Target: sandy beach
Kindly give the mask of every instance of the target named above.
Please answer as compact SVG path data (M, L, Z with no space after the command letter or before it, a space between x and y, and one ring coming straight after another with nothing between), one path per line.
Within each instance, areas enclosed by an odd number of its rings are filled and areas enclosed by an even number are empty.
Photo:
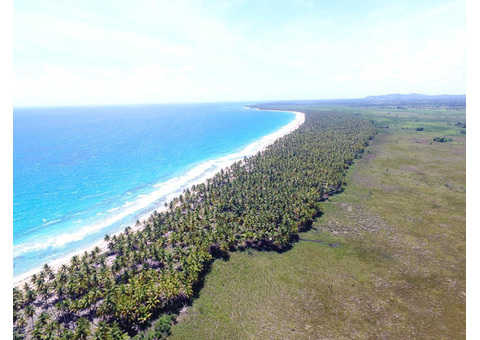
M294 111L281 111L282 112L291 112L295 113L295 119L291 122L278 130L250 144L241 151L232 155L230 155L206 163L206 168L211 162L215 168L215 172L203 172L200 176L196 173L190 172L184 175L195 179L191 185L205 183L210 178L214 177L216 173L230 166L234 163L246 157L250 157L264 150L278 139L290 133L300 127L305 122L305 116L303 113ZM82 255L85 251L89 252L98 246L102 252L106 251L108 246L107 242L101 240L86 248L67 254L61 258L48 262L48 264L55 273L64 264L68 265L73 255ZM13 279L13 287L19 287L23 286L25 282L29 282L31 276L41 271L43 267L40 267L18 276ZM137 231L143 228L145 220L149 218L154 211L159 213L167 209L163 203L155 209L143 215L138 219L142 223L131 225L132 231ZM176 191L167 198L167 203L180 194ZM117 235L124 231L118 231ZM271 111L279 111L281 110L268 110ZM172 181L171 185L176 184Z

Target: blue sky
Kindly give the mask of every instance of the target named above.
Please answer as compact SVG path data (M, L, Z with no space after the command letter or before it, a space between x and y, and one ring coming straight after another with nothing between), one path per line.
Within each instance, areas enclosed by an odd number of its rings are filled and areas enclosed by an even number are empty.
M18 1L13 2L13 106L20 106L232 101L345 98L391 93L464 94L466 89L465 48L465 1L292 1L242 1L238 0L180 1Z

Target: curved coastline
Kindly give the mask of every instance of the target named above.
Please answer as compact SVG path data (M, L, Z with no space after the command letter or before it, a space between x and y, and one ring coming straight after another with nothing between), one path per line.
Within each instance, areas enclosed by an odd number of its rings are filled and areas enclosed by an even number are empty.
M277 110L264 110L268 111L291 112L295 114L293 121L274 132L265 136L250 144L240 151L220 158L204 162L190 171L183 175L162 183L158 184L159 189L150 194L146 199L153 203L157 201L159 197L167 196L166 202L170 201L188 187L205 182L219 172L245 157L249 157L263 151L277 140L300 127L305 122L305 115L299 111ZM48 262L48 264L55 272L62 264L68 264L72 256L88 252L98 247L103 251L107 251L107 242L101 240L85 248L68 253L60 258ZM18 287L28 280L32 275L41 271L43 267L38 267L23 274L21 274L13 278L13 286ZM161 212L167 210L162 201L160 206L140 216L138 220L143 221L147 219L154 211ZM143 228L143 223L131 226L133 232ZM259 110L260 109L245 107L247 109ZM119 234L123 231L121 231L115 234Z

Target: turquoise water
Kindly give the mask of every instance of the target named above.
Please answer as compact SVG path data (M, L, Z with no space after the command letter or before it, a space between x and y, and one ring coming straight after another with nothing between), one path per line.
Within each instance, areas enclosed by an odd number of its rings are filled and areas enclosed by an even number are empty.
M120 231L146 214L163 205L165 201L181 193L183 189L201 181L221 168L243 157L246 146L292 122L295 116L292 112L259 111L244 108L245 103L217 103L213 104L193 104L28 108L14 109L13 122L13 272L15 278L48 262L76 252L102 240L105 235Z

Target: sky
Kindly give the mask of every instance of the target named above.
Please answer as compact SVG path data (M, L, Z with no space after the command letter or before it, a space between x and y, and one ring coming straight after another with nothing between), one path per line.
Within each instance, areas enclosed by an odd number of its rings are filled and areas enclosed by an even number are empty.
M466 1L372 0L359 1L303 0L251 0L113 1L83 1L15 0L13 6L13 106L37 106L241 101L353 98L392 93L466 94Z

